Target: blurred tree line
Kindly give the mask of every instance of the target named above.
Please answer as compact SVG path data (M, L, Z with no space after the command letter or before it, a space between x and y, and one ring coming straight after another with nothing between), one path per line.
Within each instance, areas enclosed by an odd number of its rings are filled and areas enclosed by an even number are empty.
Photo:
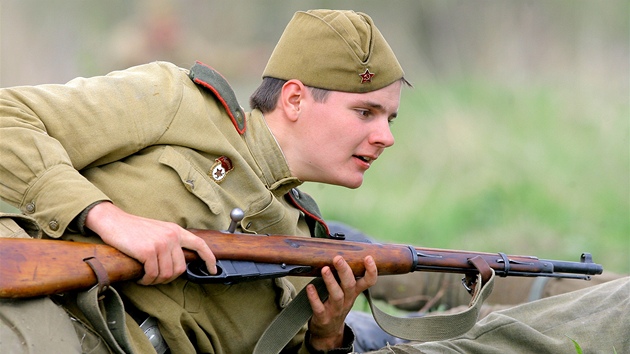
M478 76L518 83L522 80L561 80L567 76L580 85L599 85L628 94L629 32L629 3L624 0L486 0L474 1L452 0L397 0L393 1L363 0L342 1L324 0L291 1L287 0L252 1L248 0L215 1L211 0L108 0L0 0L0 86L65 82L77 76L91 76L154 60L168 60L185 67L200 59L220 70L234 85L256 85L266 61L284 27L295 11L316 8L352 9L370 14L398 54L408 77L416 84L458 76Z
M0 0L0 87L65 82L77 76L93 76L156 60L165 60L189 68L198 59L218 69L235 88L243 107L259 80L265 64L283 30L295 11L316 8L352 9L370 14L397 54L415 90L409 101L401 106L401 116L412 118L403 125L395 125L397 142L392 150L398 158L381 161L370 171L365 188L352 192L352 198L334 188L328 199L324 190L317 190L321 208L337 213L337 208L352 214L343 221L360 216L381 222L372 229L384 235L404 226L412 227L421 217L451 228L460 214L466 219L466 194L477 185L483 208L469 200L470 210L493 222L479 230L464 222L450 234L467 238L478 249L482 235L529 235L514 245L525 253L526 243L559 241L545 244L551 249L571 244L561 235L587 240L572 247L591 249L595 243L607 247L600 252L618 258L616 269L628 269L630 188L629 127L628 110L630 94L630 3L626 0L340 0L262 0L135 0ZM522 215L521 206L534 199L531 207L543 213L554 209L544 194L576 195L560 200L557 207L569 216L562 227ZM503 194L518 197L506 204L524 227L516 231L500 221ZM385 183L397 185L402 190L379 193ZM525 187L540 183L541 189L519 191L519 180ZM445 181L441 193L432 182L456 176ZM472 150L469 142L491 142ZM446 231L426 232L442 239ZM507 243L501 239L489 239L486 244ZM482 179L496 169L501 176ZM562 219L563 214L549 213L548 218ZM606 197L615 203L592 203ZM538 234L544 241L532 241L531 234ZM404 198L412 200L405 206L399 205ZM392 171L397 172L396 183L392 183ZM522 152L535 154L529 161ZM591 203L591 210L581 206ZM413 234L401 229L399 234ZM486 165L477 163L483 157Z

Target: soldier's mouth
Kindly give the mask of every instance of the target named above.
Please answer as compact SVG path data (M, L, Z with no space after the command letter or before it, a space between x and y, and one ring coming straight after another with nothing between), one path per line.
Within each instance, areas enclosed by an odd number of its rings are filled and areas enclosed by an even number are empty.
M368 164L370 164L375 159L366 156L354 155L352 155L356 158Z

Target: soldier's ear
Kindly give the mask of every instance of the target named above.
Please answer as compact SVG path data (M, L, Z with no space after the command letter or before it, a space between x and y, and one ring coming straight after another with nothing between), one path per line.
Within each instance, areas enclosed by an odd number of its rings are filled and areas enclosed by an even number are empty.
M304 101L307 95L307 88L300 80L289 80L283 85L280 100L280 105L284 112L286 117L293 121L297 120L301 112Z

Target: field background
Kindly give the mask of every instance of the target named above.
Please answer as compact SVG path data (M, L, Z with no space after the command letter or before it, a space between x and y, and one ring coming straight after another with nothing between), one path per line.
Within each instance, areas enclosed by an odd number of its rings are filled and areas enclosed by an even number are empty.
M92 76L154 60L167 60L188 68L197 59L213 65L229 79L245 106L273 47L294 11L312 8L354 9L371 15L396 52L414 88L404 90L399 117L392 128L397 141L368 171L364 185L356 190L320 185L304 185L305 190L316 197L325 216L351 224L382 240L423 246L512 253L577 261L582 251L588 251L609 271L630 273L630 213L629 4L625 1L540 0L426 1L210 1L190 0L174 1L0 0L0 87L65 82L77 76Z

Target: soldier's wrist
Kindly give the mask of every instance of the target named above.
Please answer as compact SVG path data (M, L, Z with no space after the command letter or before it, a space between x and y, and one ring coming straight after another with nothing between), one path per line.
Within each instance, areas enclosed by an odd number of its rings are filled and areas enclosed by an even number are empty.
M350 327L344 324L344 328L342 344L340 347L332 349L324 350L320 350L313 347L311 339L311 334L308 330L305 335L305 344L307 349L309 353L314 354L342 354L351 353L353 350L353 345L355 338L354 333Z
M73 224L78 232L82 235L88 235L91 231L86 225L86 221L89 213L93 208L102 203L107 201L101 200L92 203L85 208L74 220Z

